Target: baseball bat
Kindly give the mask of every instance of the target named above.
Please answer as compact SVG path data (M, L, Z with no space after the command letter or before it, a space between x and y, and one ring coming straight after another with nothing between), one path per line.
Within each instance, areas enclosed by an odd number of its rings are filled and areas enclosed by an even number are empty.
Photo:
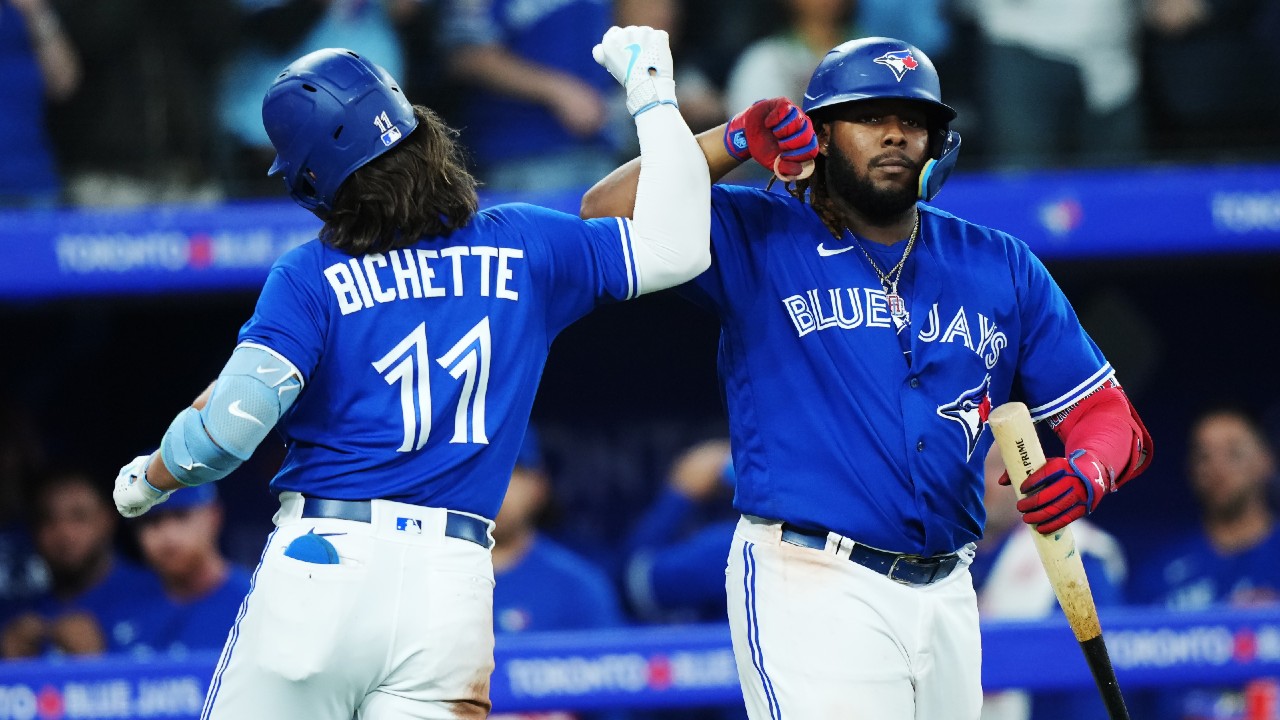
M1095 602L1069 525L1049 535L1033 532L1036 547L1055 594L1082 649L1088 665L1100 692L1110 720L1130 720L1102 634ZM994 409L988 419L1012 485L1020 499L1024 496L1020 486L1027 477L1045 464L1046 460L1027 407L1021 402L1008 402Z

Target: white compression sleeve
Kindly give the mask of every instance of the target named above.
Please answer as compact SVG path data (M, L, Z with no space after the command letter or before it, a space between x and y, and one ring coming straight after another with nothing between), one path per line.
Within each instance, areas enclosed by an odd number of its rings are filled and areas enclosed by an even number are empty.
M702 150L676 107L672 105L661 105L647 110L635 117L641 152L641 165L631 230L639 294L654 292L688 281L709 267L711 261L710 246L710 180L708 166Z

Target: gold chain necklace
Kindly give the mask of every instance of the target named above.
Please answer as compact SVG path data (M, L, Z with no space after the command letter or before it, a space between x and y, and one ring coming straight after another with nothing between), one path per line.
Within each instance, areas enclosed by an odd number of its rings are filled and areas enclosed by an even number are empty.
M885 292L890 313L896 320L903 320L907 315L904 301L898 291L898 284L906 261L913 248L918 235L920 224L920 215L917 208L914 226L903 254L895 266L887 273L882 272L876 262L862 244L856 235L852 235L855 242L878 276Z

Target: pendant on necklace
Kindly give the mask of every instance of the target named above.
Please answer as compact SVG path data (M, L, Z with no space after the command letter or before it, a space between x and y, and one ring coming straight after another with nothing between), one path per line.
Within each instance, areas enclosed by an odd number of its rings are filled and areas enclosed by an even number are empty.
M889 312L896 319L901 320L905 318L907 314L904 300L897 290L897 282L885 283L884 289Z

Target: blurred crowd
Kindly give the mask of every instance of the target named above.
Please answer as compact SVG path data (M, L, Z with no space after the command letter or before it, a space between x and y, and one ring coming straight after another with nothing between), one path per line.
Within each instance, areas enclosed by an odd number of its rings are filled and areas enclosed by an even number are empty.
M461 132L478 177L488 189L521 194L584 188L636 152L634 134L612 81L591 59L591 48L610 24L648 24L671 32L682 111L695 131L713 127L758 98L785 95L799 102L810 73L824 51L850 37L887 34L916 44L936 62L966 145L961 170L1091 166L1156 162L1280 161L1280 2L1258 0L702 0L204 0L199 2L0 0L0 207L112 206L281 196L280 180L265 177L273 156L259 117L262 92L290 60L314 48L340 45L368 55L403 81L409 99L436 109ZM65 464L78 458L48 456L42 432L17 405L0 404L0 658L121 653L144 655L219 649L245 595L272 509L264 488L280 458L267 452L220 484L181 492L137 521L121 521L108 498L114 468ZM724 620L724 560L733 530L733 469L722 427L665 433L661 466L626 468L631 477L560 478L572 454L618 451L556 428L528 435L495 531L495 630L500 633ZM1201 411L1174 446L1184 455L1159 461L1197 503L1200 524L1167 528L1167 542L1134 552L1100 526L1079 522L1077 533L1099 604L1159 606L1179 610L1280 603L1274 426L1237 407ZM988 618L1042 618L1057 609L1038 566L1027 529L1013 512L1011 491L991 484L988 529L973 567L981 611ZM1240 718L1244 688L1183 688L1136 699L1135 719ZM1005 694L987 698L985 720L1098 717L1093 691L1076 697ZM621 482L647 485L646 505L607 509L608 487ZM577 457L577 467L617 468L616 464ZM743 717L740 710L724 709L705 718Z
M409 99L437 110L461 132L479 178L489 189L521 193L586 187L635 151L633 134L608 75L591 60L591 48L610 24L645 24L669 30L672 37L682 111L695 131L715 126L755 100L784 94L798 103L809 74L826 49L855 36L887 35L913 42L934 60L943 78L944 100L960 111L953 128L965 137L964 169L1050 167L1148 162L1263 161L1280 159L1280 83L1280 4L1263 0L802 0L213 0L175 4L150 0L0 0L0 207L92 206L279 196L280 183L265 176L272 157L259 115L263 89L289 61L315 48L340 45L367 54L404 83Z

